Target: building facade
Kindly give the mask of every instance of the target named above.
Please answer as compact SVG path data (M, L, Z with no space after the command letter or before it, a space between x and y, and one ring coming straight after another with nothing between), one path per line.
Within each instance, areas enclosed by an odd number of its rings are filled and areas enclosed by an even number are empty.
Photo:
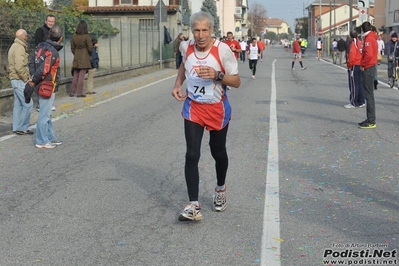
M386 0L385 13L385 19L386 17L385 26L386 30L384 31L387 33L394 31L399 32L399 1L397 0ZM383 1L381 0L377 0L375 5L377 5L379 1Z

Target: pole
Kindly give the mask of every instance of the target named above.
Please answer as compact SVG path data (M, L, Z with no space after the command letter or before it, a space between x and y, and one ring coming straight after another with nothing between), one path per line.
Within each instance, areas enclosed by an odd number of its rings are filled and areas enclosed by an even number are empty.
M353 0L349 0L349 26L348 28L350 33L352 31L352 27L353 13Z
M162 70L162 43L161 24L162 18L161 13L162 5L161 1L163 0L159 0L159 40L160 50L159 48L160 52L160 70Z
M331 29L332 19L332 9L331 0L329 1L330 7L329 23L329 43L328 41L329 47L329 53L331 49L330 44L331 46L331 35L332 27Z
M334 36L336 36L336 31L337 27L336 22L336 1L334 0Z
M321 0L319 0L319 17L318 30L321 30L322 26L322 19L321 17L322 13Z

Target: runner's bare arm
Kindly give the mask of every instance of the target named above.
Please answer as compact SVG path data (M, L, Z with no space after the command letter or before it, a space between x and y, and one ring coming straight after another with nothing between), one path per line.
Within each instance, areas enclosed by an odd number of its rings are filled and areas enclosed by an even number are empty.
M172 96L175 98L179 101L183 101L187 98L187 94L183 94L182 91L182 85L185 80L185 69L184 64L181 64L179 69L178 72L173 90L172 91Z

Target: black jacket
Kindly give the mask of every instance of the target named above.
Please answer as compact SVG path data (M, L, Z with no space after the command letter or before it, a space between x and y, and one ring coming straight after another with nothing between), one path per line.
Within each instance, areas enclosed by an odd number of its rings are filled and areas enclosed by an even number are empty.
M166 27L165 25L164 28L164 44L168 44L173 41L172 37L170 36L169 32Z
M44 42L48 39L49 39L49 32L50 28L45 24L44 25L36 30L35 37L35 45L36 47L39 43Z
M394 42L391 40L390 40L386 42L385 46L386 52L388 59L388 61L393 61L393 58L394 56L397 57L399 52L399 45ZM395 49L395 43L396 45L396 52ZM391 59L390 57L391 55Z
M346 51L346 42L342 39L340 39L337 44L337 47L340 52Z

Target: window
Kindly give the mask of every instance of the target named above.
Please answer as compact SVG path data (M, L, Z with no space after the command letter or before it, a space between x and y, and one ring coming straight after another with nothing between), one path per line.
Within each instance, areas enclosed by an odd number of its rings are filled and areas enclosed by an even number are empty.
M139 22L140 27L140 31L154 31L159 29L159 24L154 22L154 19L140 19Z
M132 0L120 0L120 4L123 5L128 4L132 4Z
M180 2L179 4L180 0L169 0L169 5L180 5Z
M394 11L394 18L393 19L394 21L392 22L397 23L399 22L399 10L395 10L397 11Z

